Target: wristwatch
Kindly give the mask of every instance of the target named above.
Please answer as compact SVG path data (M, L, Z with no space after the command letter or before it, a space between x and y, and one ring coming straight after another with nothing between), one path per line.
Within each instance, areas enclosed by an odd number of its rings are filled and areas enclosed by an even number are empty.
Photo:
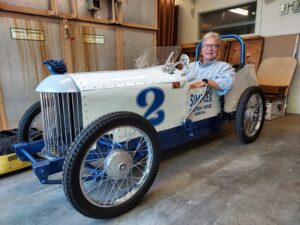
M208 84L208 79L202 79L202 81L206 84Z

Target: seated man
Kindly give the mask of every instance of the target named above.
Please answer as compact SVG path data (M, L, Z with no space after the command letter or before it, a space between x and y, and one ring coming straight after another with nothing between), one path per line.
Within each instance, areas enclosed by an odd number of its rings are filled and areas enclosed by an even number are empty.
M211 87L217 90L218 95L224 95L230 90L233 83L235 79L236 74L233 69L231 65L225 62L217 61L216 59L220 52L220 46L221 40L219 34L212 32L208 32L203 38L203 42L201 48L201 53L203 57L202 61L197 61L190 64L188 69L184 70L182 75L186 75L188 81L196 81L191 83L189 87L190 89L205 86L206 82L210 88Z

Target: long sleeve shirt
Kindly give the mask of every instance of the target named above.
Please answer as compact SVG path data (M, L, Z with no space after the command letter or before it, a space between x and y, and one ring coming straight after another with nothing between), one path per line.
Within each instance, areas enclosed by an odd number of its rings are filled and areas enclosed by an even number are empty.
M231 65L225 62L214 60L204 64L203 64L199 61L194 62L190 64L189 63L189 68L187 70L183 71L183 75L186 75L186 77L189 82L194 81L198 81L203 79L214 80L218 85L221 89L222 90L216 90L218 95L225 95L231 88L235 80L236 74L233 69Z

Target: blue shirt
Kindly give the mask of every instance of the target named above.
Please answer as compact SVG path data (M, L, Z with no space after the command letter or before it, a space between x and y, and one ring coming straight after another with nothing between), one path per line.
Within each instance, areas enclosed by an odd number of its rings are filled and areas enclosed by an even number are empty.
M216 90L218 95L225 95L231 88L235 80L236 74L233 69L231 65L225 62L214 60L204 64L203 64L199 61L189 64L189 68L187 70L183 71L183 75L186 75L188 81L198 81L203 79L214 80L218 85L221 89L222 90Z

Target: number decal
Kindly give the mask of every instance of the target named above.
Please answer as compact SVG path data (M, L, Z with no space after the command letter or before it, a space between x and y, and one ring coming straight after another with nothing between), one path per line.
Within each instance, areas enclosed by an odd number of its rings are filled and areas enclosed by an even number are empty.
M159 88L155 87L152 87L144 89L138 94L137 99L137 105L142 108L148 107L145 112L144 117L149 120L150 123L155 126L158 125L164 120L165 114L164 110L160 109L159 109L163 103L165 98L165 96L163 90ZM149 103L147 100L152 93L153 97L153 101Z

